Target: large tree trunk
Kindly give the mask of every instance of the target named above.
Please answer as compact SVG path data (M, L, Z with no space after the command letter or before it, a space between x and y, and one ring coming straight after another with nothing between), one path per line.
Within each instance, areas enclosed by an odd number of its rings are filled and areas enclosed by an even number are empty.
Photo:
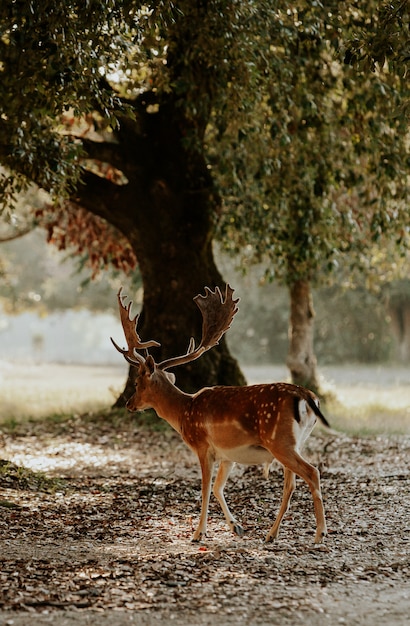
M172 222L172 227L168 234L173 245L165 246L166 250L160 255L147 251L141 268L144 290L144 297L139 326L140 335L144 339L154 339L160 342L161 348L150 350L156 361L186 353L191 335L199 343L202 327L202 316L192 298L199 293L204 294L204 285L214 288L217 284L222 289L225 284L214 263L211 245L200 245L200 241L205 233L199 229L198 237L187 238L183 243L179 239L184 224ZM230 355L224 338L220 344L194 362L175 369L177 383L184 391L193 392L204 386L220 384L245 384L245 380L235 359ZM116 402L116 406L122 406L134 391L136 368L130 367L129 374L124 391ZM149 248L149 239L145 240ZM152 251L157 249L154 245Z
M204 292L204 287L224 286L224 282L215 265L212 248L215 218L220 202L201 150L185 140L186 129L172 100L158 104L152 113L152 99L145 97L135 105L138 112L137 122L125 117L116 133L117 144L88 144L88 151L96 158L108 160L124 173L128 181L126 185L116 185L97 177L91 172L85 173L84 184L78 191L78 203L112 223L128 238L136 254L143 281L144 296L139 328L141 339L155 339L161 343L161 349L151 350L156 361L185 353L191 336L200 340L202 321L200 312L193 301L193 296ZM204 386L219 384L244 384L245 380L235 360L231 357L225 342L221 341L220 345L196 361L175 371L177 382L184 391L195 391ZM117 403L121 405L133 390L135 369L131 368L126 386Z
M289 336L289 350L287 360L287 365L290 370L293 383L310 388L314 391L318 391L317 363L314 353L314 313L312 296L309 282L304 280L298 280L290 286L290 313Z

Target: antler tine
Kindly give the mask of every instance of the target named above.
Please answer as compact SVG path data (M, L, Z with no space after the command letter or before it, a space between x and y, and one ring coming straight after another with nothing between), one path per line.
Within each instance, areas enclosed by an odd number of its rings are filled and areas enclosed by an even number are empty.
M234 316L238 310L237 304L239 299L233 301L232 296L234 291L227 283L225 291L225 299L223 299L220 289L217 286L214 293L207 287L205 287L206 296L199 295L194 298L194 300L201 311L203 317L202 338L200 346L207 350L218 344L223 335L230 327Z
M192 337L186 354L181 356L168 359L158 364L158 367L163 370L193 361L198 358L205 352L218 344L221 338L230 327L234 316L238 310L237 304L240 298L233 300L232 295L234 291L227 283L224 298L218 286L213 292L210 288L205 287L205 296L197 295L194 300L201 312L203 320L202 329L202 338L199 346L195 349L195 343Z
M126 349L119 347L115 341L111 338L111 340L114 346L124 357L130 364L137 366L145 362L145 358L136 351L138 350L146 350L151 347L160 347L159 343L153 340L142 342L137 331L137 326L139 318L139 313L132 317L131 313L132 301L125 305L126 296L122 294L122 286L117 294L119 306L120 316L122 325L128 348Z
M189 343L187 353L189 354L193 352L195 348L195 339L192 337L191 336Z

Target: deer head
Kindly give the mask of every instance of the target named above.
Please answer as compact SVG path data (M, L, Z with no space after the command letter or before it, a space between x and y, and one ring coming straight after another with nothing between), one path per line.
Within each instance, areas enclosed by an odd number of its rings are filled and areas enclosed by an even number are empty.
M218 344L224 334L230 327L234 316L238 310L237 304L240 298L233 300L233 290L227 283L224 297L217 286L214 291L205 286L205 295L198 295L193 299L202 313L202 339L196 348L194 338L190 339L186 353L180 356L170 358L157 363L147 350L152 347L160 347L159 342L152 340L143 342L140 338L137 330L139 318L139 314L132 316L131 312L132 302L125 306L126 297L122 293L122 288L118 293L118 299L121 321L127 343L127 348L120 348L115 341L111 338L113 344L129 363L139 369L137 379L136 392L127 403L127 408L132 411L143 410L154 406L153 401L159 397L159 392L165 386L175 383L175 375L166 371L167 369L191 362L197 359L210 349Z

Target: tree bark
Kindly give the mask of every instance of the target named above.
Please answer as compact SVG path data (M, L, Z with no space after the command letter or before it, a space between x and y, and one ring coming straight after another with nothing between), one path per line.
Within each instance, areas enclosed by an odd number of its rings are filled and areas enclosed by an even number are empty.
M184 125L171 101L157 104L156 112L150 112L151 100L136 103L137 119L124 118L116 135L116 143L112 145L114 165L123 172L129 182L124 185L116 185L89 172L85 172L83 184L77 191L73 200L90 211L103 217L127 236L137 257L142 278L144 294L139 330L142 339L156 339L162 347L151 351L156 361L185 353L191 336L199 341L202 327L202 317L192 298L199 293L204 293L204 286L224 288L225 284L214 262L212 243L215 221L220 202L202 152L185 141ZM220 344L198 360L176 370L177 382L184 391L193 392L204 386L219 384L244 384L245 380L236 362L230 354L224 340ZM121 406L134 390L135 368L131 368L125 388L116 404ZM94 158L99 158L98 144L84 145ZM106 160L110 155L110 144L99 144Z
M287 364L291 373L293 383L309 388L317 392L319 388L317 372L317 362L314 353L314 313L312 296L309 281L305 280L298 280L289 287L290 297L289 351L288 353Z

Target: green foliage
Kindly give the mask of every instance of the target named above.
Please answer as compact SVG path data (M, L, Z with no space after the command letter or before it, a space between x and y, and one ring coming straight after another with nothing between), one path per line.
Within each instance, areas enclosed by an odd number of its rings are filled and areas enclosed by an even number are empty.
M0 8L0 160L13 175L0 178L1 200L7 204L29 178L57 197L67 197L79 185L86 142L61 125L61 116L68 111L76 117L96 111L100 126L107 131L138 119L140 102L153 112L172 102L170 123L176 126L190 150L186 173L193 190L207 183L196 178L196 156L208 159L211 176L217 181L224 204L218 232L227 249L244 255L244 264L266 259L268 274L289 283L302 278L320 281L338 266L369 268L377 251L388 246L392 257L407 250L409 237L407 213L409 152L405 103L409 101L409 90L399 63L408 64L406 30L407 2L394 2L381 8L375 0L308 2L212 0L197 3L190 0L140 2L136 0L63 0L57 5L47 0L38 6L30 0L4 0Z
M408 250L410 235L408 221L409 177L409 152L407 120L400 107L409 95L408 85L400 76L386 70L371 74L355 71L343 63L343 42L358 24L365 24L371 11L369 3L344 3L343 9L334 14L313 3L301 3L289 10L288 3L276 3L276 31L272 34L267 67L268 80L259 83L263 95L253 117L253 126L245 133L237 132L237 159L229 147L214 154L225 195L225 209L220 222L219 236L229 250L243 255L245 264L265 259L268 274L290 284L300 279L323 282L335 268L368 270L377 266L372 260L387 246L391 255L386 262Z
M11 170L15 170L46 189L54 196L65 195L77 185L79 174L78 159L82 144L73 142L58 132L58 117L70 108L79 115L97 109L110 119L118 102L102 83L101 66L114 66L130 46L132 22L140 3L110 0L102 3L96 0L63 0L58 3L49 1L35 3L30 0L1 2L0 11L0 127L1 161ZM4 201L9 201L13 195L9 189Z
M124 115L133 116L132 99L143 92L150 93L155 107L162 94L171 94L181 111L186 139L201 150L202 136L212 108L221 124L226 115L242 109L244 90L249 86L254 70L252 56L256 47L253 38L260 14L258 2L241 3L224 0L212 0L206 3L193 3L188 0L177 2L147 2L112 0L103 3L92 0L63 0L57 4L47 1L36 7L30 0L18 2L7 0L0 7L0 143L3 147L0 156L3 164L33 180L56 196L67 195L78 184L81 142L70 140L59 131L58 122L64 111L71 110L77 116L97 110L106 122L115 126Z
M410 4L408 0L391 0L388 2L380 3L373 14L367 15L367 19L360 29L357 27L345 55L345 62L352 65L368 71L376 72L378 68L383 68L387 62L390 71L394 72L405 78L410 66L410 43L408 35L408 27L410 20Z

